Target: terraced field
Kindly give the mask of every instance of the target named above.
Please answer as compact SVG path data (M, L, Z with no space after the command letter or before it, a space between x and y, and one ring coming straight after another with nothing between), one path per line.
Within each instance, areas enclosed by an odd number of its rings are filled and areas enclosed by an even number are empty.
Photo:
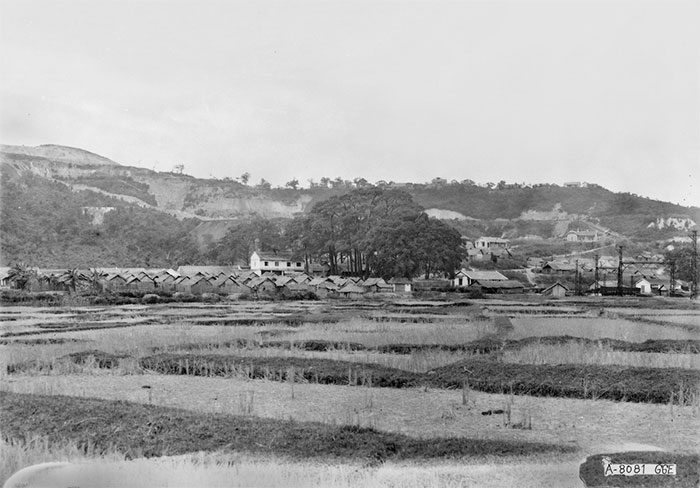
M690 304L684 309L642 309L615 302L616 308L578 302L438 301L334 302L238 302L69 308L7 307L0 309L0 431L12 449L30 451L26 438L44 439L47 453L61 445L90 446L91 457L107 454L132 459L206 452L220 461L248 455L282 465L312 462L317 466L355 466L365 470L419 463L432 473L443 469L456 487L473 479L474 471L444 462L459 460L459 466L535 463L552 476L546 467L573 462L615 446L635 444L673 451L700 452L700 334L700 311ZM20 458L11 466L4 466L4 478L21 463Z

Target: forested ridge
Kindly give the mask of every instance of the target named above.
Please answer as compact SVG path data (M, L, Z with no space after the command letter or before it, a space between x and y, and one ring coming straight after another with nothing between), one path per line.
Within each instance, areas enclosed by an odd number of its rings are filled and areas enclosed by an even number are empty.
M199 179L180 172L160 173L143 168L89 163L92 153L81 154L77 162L50 159L41 156L0 152L0 170L2 174L0 264L5 265L20 261L43 267L126 266L177 266L183 264L245 264L256 242L265 250L293 251L298 257L326 261L332 269L349 266L354 273L407 275L418 270L425 272L444 267L446 263L434 263L419 250L433 234L449 242L448 228L420 213L424 209L449 210L463 215L461 220L443 221L471 240L483 235L502 235L512 239L527 236L561 238L561 217L570 228L586 228L589 221L636 242L658 241L688 232L671 227L660 229L649 225L660 219L675 217L700 221L700 210L626 193L614 193L594 183L573 188L549 184L528 185L505 182L478 184L470 180L452 181L436 178L427 183L369 182L363 178L349 179L322 177L302 187L296 179L277 189L264 180L254 184L247 172L237 178ZM115 207L104 215L104 222L96 226L83 207ZM217 217L209 223L218 227L215 238L196 228L202 220ZM144 203L138 206L99 192L138 199ZM541 212L550 216L519 218L530 212ZM388 248L389 243L402 249L398 255ZM446 260L456 259L445 250Z

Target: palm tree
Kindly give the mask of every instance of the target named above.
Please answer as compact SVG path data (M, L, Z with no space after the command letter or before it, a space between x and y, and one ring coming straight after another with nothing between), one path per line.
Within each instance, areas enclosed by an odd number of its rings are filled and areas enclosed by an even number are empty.
M37 271L26 264L21 262L18 262L12 266L8 274L8 280L14 284L16 289L24 290L28 289L32 279L33 278L37 277Z
M80 284L86 280L85 276L80 270L76 268L72 268L65 271L58 279L58 281L66 286L70 291L75 292Z
M102 279L108 275L97 268L90 269L90 274L87 278L91 286L95 292L103 292L103 286Z

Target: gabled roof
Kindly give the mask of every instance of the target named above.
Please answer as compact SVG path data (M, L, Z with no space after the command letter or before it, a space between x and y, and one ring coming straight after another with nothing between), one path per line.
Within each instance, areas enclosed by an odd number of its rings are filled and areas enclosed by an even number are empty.
M302 274L292 276L292 279L298 284L307 283L312 279L307 275L302 273Z
M388 282L388 283L393 284L412 284L412 280L411 279L396 277L392 277Z
M386 282L381 278L368 278L363 282L358 282L356 283L362 286L373 286L382 284L386 284Z
M261 261L296 261L292 257L291 252L290 254L282 253L260 252L256 251L255 254L257 254Z
M457 274L457 276L461 275L467 277L472 280L488 280L497 281L508 280L508 278L497 271L473 271L462 269Z
M294 280L293 279L293 278L289 276L276 276L274 279L276 285L279 286L283 286L289 282ZM294 283L296 283L295 280Z
M349 283L344 286L337 291L340 293L363 293L366 291L364 287L358 285L353 283Z
M327 278L323 277L317 277L312 279L307 283L311 286L317 286L324 282L328 281Z
M495 237L483 236L479 238L478 237L477 241L484 241L502 243L507 243L510 242L506 239L504 239L499 237Z
M198 275L194 277L192 277L192 280L191 285L202 284L202 283L211 284L215 281L213 277L207 276Z
M218 276L215 278L211 280L211 284L216 287L224 286L227 284L233 283L234 284L238 284L236 280L233 276L229 275L227 276Z
M317 285L315 285L316 287L317 288L329 290L338 290L339 286L334 283L330 281L324 281Z
M246 285L253 289L254 289L266 282L269 282L274 285L277 286L273 279L267 276L263 276L253 279L246 283Z
M567 263L559 261L552 261L545 264L542 268L548 268L559 271L576 271L576 264Z
M485 288L501 288L505 289L524 288L524 286L521 282L514 280L477 280L476 282L481 286Z
M180 266L177 271L180 275L188 275L190 276L198 274L209 275L218 275L223 272L225 275L236 274L237 268L236 266Z
M566 291L569 291L568 287L559 282L557 282L553 284L542 290L542 293L545 293L557 287L561 287L562 288Z

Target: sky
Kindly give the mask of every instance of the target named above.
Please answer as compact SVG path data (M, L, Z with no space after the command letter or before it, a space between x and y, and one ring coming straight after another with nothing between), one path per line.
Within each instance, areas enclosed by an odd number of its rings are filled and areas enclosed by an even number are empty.
M279 186L296 177L303 185L322 176L421 183L439 177L457 181L534 183L595 182L608 188L687 205L700 205L700 2L667 0L651 2L630 0L392 1L265 1L0 0L0 143L24 145L59 144L86 149L122 163L166 172L183 163L185 172L200 177L236 177L248 171L254 183L263 178Z

